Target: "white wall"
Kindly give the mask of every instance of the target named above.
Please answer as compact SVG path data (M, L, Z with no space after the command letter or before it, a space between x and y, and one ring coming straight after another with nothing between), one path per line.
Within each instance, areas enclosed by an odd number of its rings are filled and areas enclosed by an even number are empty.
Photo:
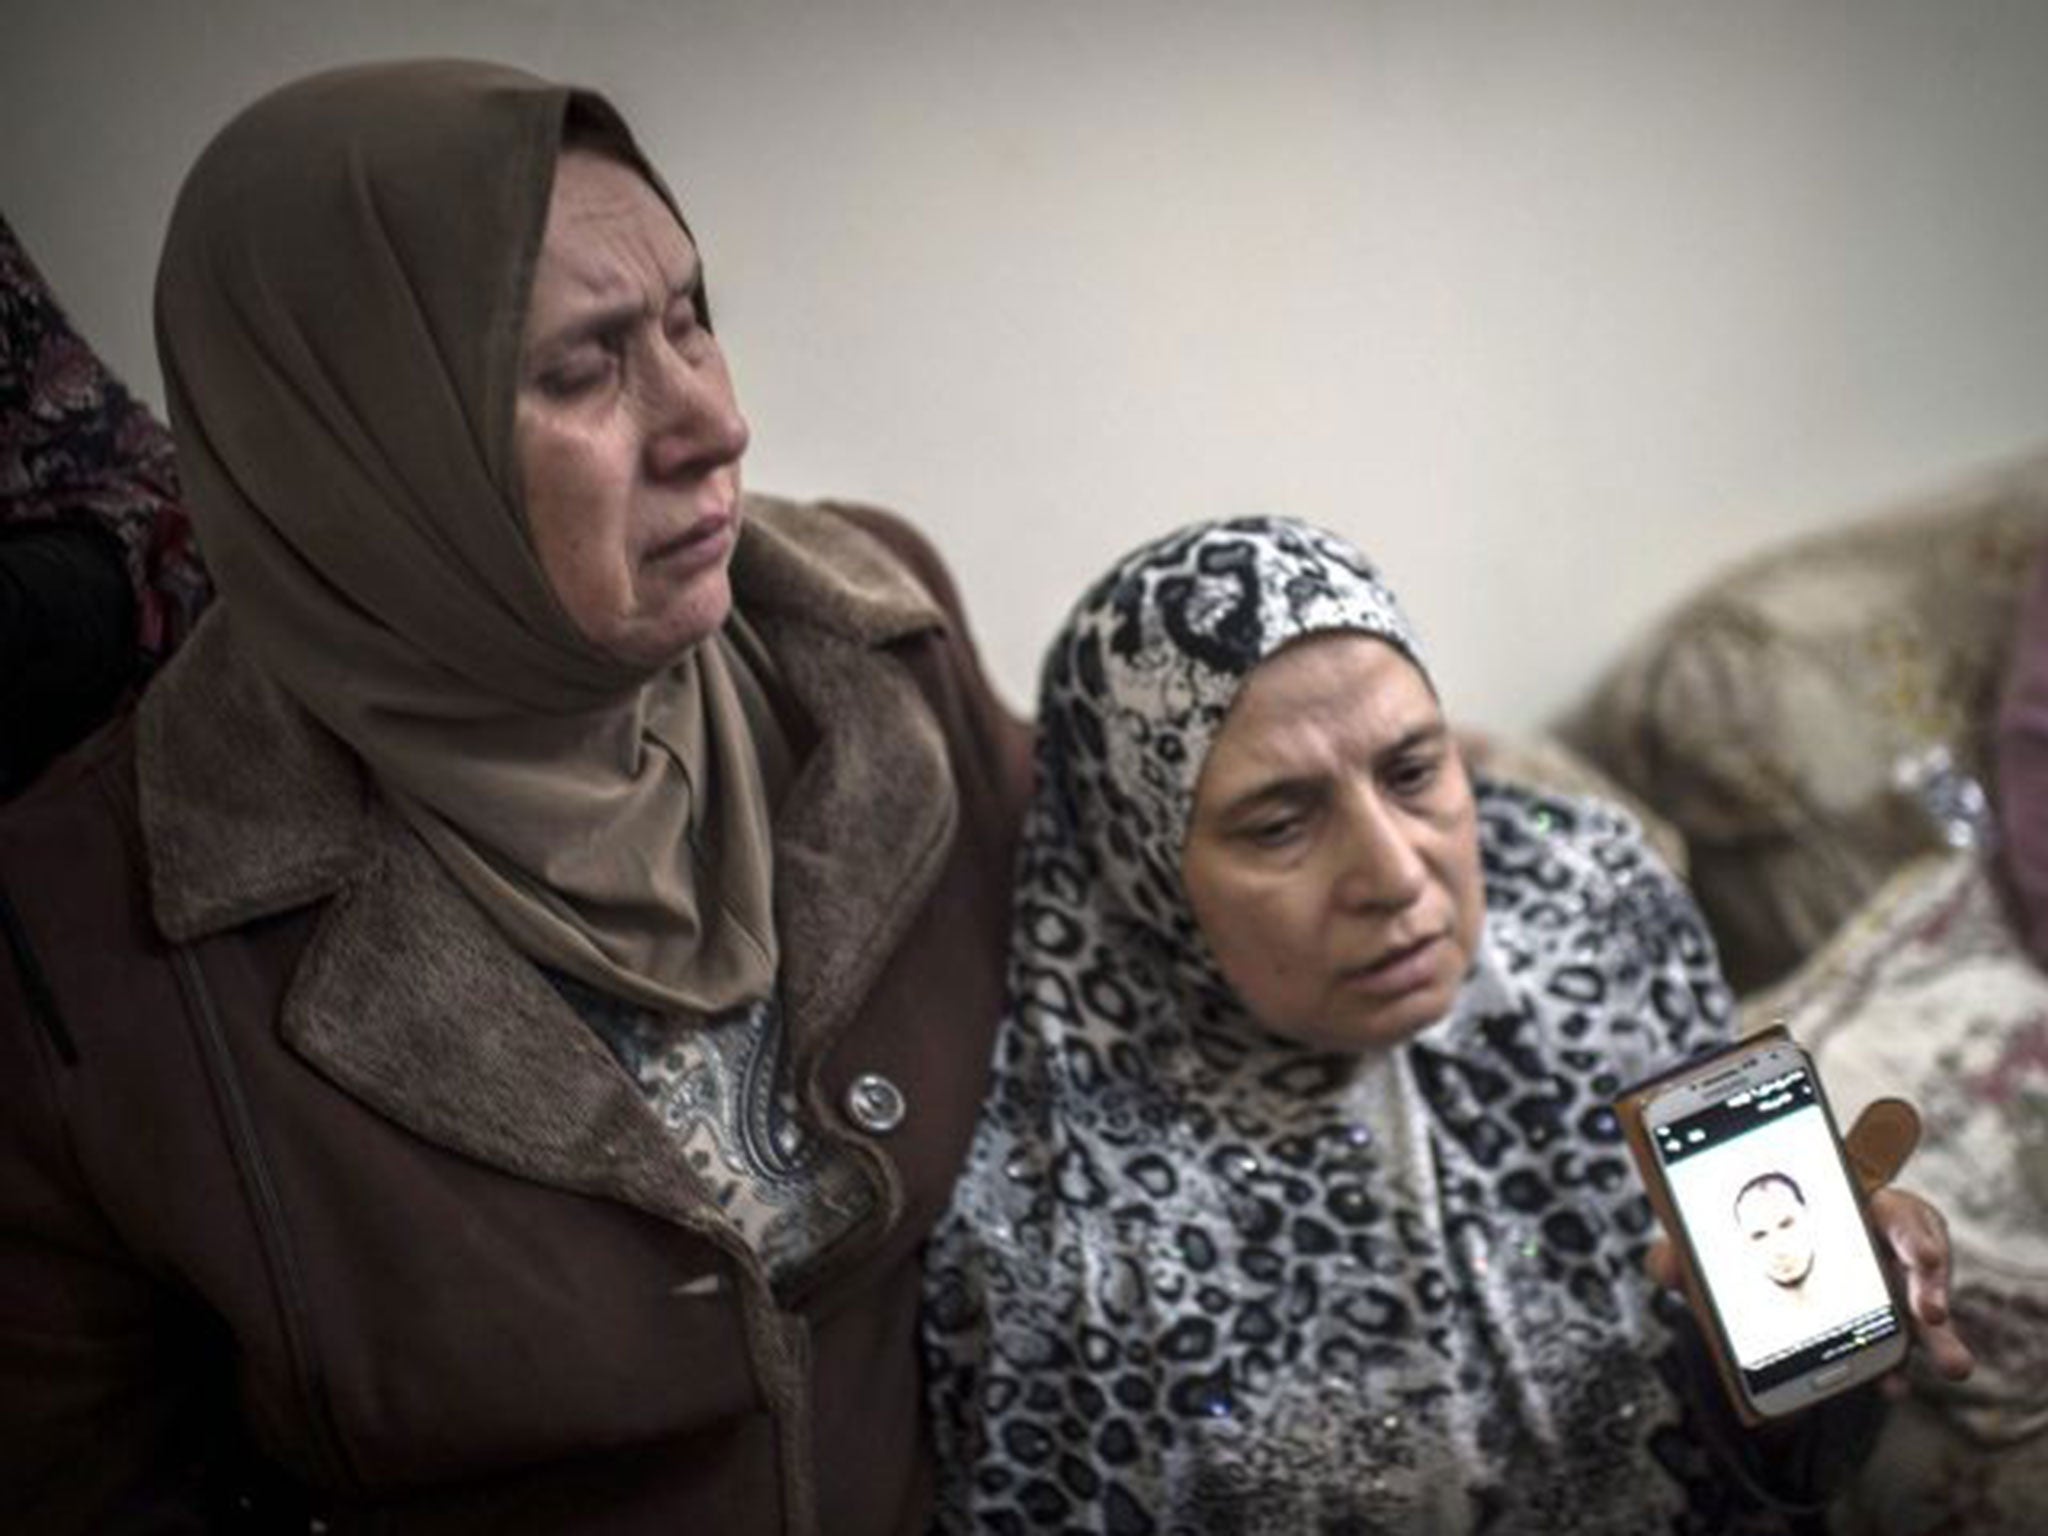
M1473 721L1520 729L1569 702L1634 631L1718 563L1793 529L1847 518L2048 438L2048 5L2036 0L1266 0L294 0L10 0L0 38L0 203L92 339L147 397L159 398L147 314L160 228L185 165L231 110L292 74L356 58L430 52L490 55L611 92L681 191L706 249L722 326L756 430L750 480L765 489L875 497L919 517L952 561L1006 691L1028 702L1039 648L1076 590L1121 549L1177 520L1255 509L1287 509L1339 526L1382 558L1423 626L1454 709Z

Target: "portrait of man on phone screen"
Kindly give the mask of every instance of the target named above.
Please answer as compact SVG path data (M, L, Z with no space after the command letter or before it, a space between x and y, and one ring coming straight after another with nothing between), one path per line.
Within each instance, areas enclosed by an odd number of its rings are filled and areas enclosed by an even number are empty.
M1885 1285L1874 1259L1865 1257L1857 1228L1861 1222L1852 1193L1822 1175L1816 1158L1790 1156L1761 1161L1751 1159L1724 1184L1722 1209L1731 1213L1735 1240L1708 1260L1721 1271L1726 1318L1742 1363L1751 1369L1842 1327L1885 1303Z
M1767 1280L1789 1298L1804 1299L1811 1290L1809 1283L1815 1267L1816 1248L1804 1193L1792 1175L1772 1169L1750 1179L1736 1193L1733 1213L1749 1249Z

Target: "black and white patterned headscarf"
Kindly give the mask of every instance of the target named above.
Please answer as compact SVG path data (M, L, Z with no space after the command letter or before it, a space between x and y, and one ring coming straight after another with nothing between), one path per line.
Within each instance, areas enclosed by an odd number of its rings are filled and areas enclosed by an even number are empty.
M1618 815L1589 803L1482 785L1477 796L1489 913L1473 970L1451 1015L1390 1053L1323 1055L1261 1031L1218 975L1186 901L1179 864L1201 766L1237 692L1256 665L1301 636L1342 630L1379 637L1421 666L1415 635L1368 561L1339 539L1297 522L1261 518L1195 526L1141 547L1084 596L1047 657L1040 702L1039 783L1020 862L1006 1018L991 1091L968 1166L930 1249L925 1330L948 1525L972 1531L1645 1531L1741 1528L1728 1489L1684 1431L1639 1259L1650 1225L1607 1102L1619 1085L1726 1035L1731 1009L1692 904Z
M1251 518L1183 530L1128 557L1082 599L1048 655L1041 688L1038 767L1047 790L1037 808L1057 819L1041 829L1035 847L1070 849L1088 861L1087 875L1108 912L1156 933L1175 953L1199 964L1205 950L1180 893L1179 865L1201 767L1237 692L1252 669L1293 640L1325 631L1358 631L1385 640L1422 667L1415 633L1367 560L1347 544L1306 524L1269 518ZM1209 973L1193 978L1221 986Z

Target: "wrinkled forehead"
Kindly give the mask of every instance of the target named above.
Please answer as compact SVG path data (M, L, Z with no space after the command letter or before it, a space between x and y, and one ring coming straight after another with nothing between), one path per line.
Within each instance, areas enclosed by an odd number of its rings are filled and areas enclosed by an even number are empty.
M1236 696L1255 667L1298 638L1325 633L1359 633L1389 642L1428 677L1414 630L1371 563L1345 540L1295 520L1263 517L1195 525L1148 544L1121 561L1078 605L1068 629L1064 656L1048 675L1048 705L1060 687L1099 724L1108 776L1116 791L1144 809L1147 830L1177 845L1184 838L1202 765Z
M529 340L564 320L645 302L650 292L664 299L686 293L694 302L702 296L701 263L693 240L653 183L634 166L605 151L571 146L561 151L529 292L526 328Z

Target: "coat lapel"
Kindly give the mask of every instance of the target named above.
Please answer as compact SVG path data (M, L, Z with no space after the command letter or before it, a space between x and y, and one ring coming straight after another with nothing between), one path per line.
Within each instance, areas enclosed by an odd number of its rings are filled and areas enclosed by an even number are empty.
M938 877L957 825L958 801L942 734L907 668L888 649L944 622L931 597L871 538L842 517L818 509L756 499L748 512L754 536L734 570L747 612L776 661L783 685L818 728L818 737L776 822L776 912L781 944L783 1003L800 1069L814 1063L840 1032L894 950Z
M542 975L466 897L422 844L379 800L356 760L242 656L223 608L214 609L146 696L138 726L138 778L157 923L173 941L194 942L261 917L320 904L315 930L287 988L276 1031L288 1047L338 1087L423 1138L528 1179L620 1200L693 1227L709 1228L695 1178L629 1078Z
M531 1180L618 1200L693 1227L719 1229L686 1162L625 1072L531 963L476 909L418 839L382 806L356 760L240 656L224 614L217 608L144 698L137 765L157 921L173 941L193 941L263 916L325 902L276 1024L285 1043L318 1071L375 1110L426 1139ZM891 646L940 622L933 602L877 544L839 517L757 500L734 583L789 692L819 732L776 821L776 905L782 933L784 1011L800 1069L814 1064L869 988L937 878L958 813L941 732Z
M619 1200L688 1225L705 1226L703 1195L685 1160L626 1073L541 974L483 917L420 841L393 820L378 863L332 899L287 993L280 1028L286 1043L310 1064L379 1112L427 1139L528 1179Z

